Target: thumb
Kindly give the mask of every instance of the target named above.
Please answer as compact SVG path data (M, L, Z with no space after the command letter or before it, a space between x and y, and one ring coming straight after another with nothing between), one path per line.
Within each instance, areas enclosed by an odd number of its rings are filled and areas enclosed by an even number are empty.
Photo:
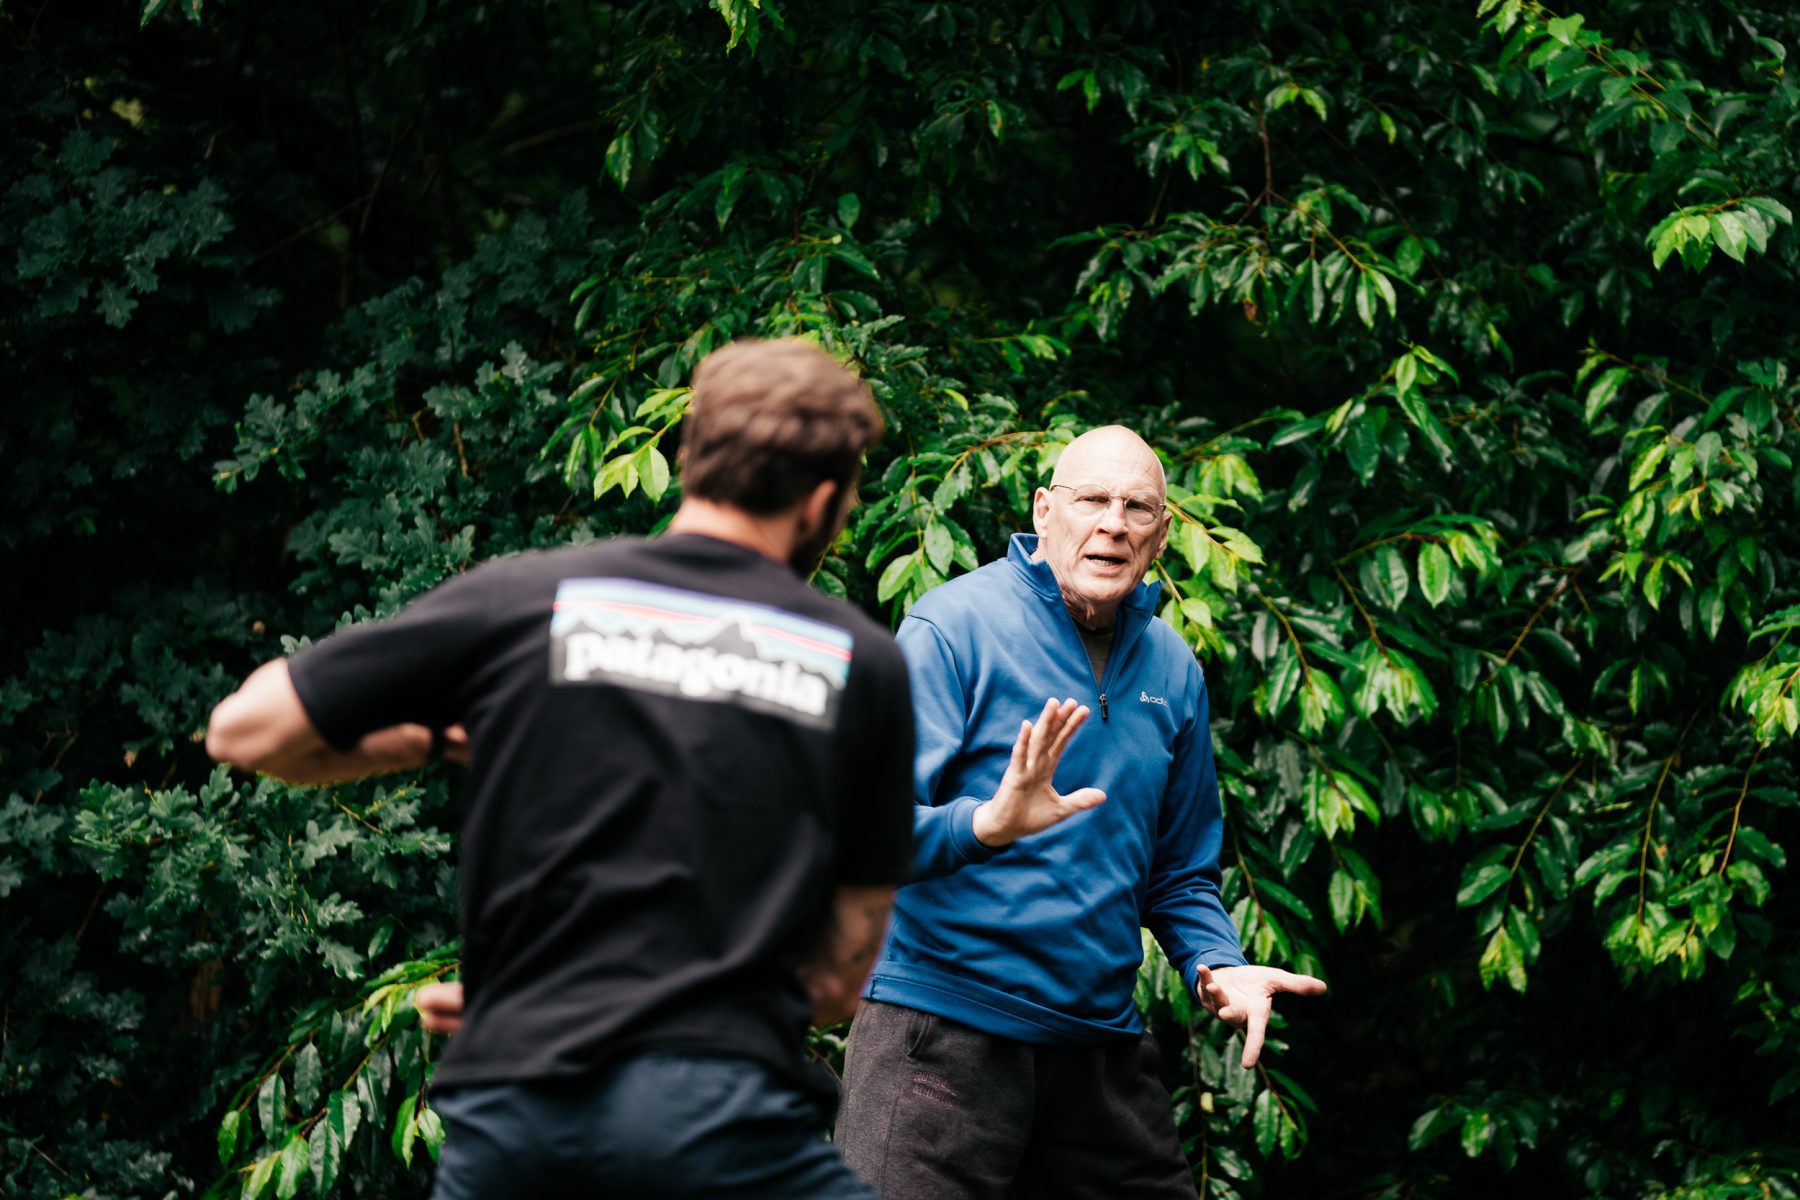
M1073 811L1081 811L1094 808L1106 800L1106 796L1102 790L1092 787L1085 787L1068 794L1063 798Z

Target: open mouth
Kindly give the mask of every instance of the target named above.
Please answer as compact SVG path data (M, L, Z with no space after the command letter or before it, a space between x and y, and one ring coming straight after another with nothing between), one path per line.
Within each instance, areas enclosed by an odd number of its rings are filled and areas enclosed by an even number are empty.
M1102 568L1122 566L1126 564L1127 560L1124 556L1096 553L1084 555L1084 560Z

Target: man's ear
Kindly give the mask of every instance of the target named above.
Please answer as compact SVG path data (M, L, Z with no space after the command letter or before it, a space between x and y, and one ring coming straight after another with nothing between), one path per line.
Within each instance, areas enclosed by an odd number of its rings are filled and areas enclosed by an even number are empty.
M1161 527L1155 551L1152 555L1152 559L1160 558L1166 549L1173 518L1171 513L1165 510L1161 520Z
M1038 487L1034 495L1032 513L1033 524L1035 532L1041 537L1045 534L1049 514L1050 498L1050 492L1045 487Z
M843 486L836 481L824 480L815 485L803 498L800 507L802 537L830 525L837 525L848 512L840 511L839 498Z

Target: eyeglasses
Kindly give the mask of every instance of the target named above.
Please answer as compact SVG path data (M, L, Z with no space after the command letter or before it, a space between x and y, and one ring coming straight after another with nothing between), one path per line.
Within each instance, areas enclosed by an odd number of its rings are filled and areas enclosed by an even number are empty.
M1079 517L1096 519L1110 511L1115 501L1121 502L1127 523L1138 528L1147 528L1155 524L1162 515L1162 506L1145 500L1128 496L1117 496L1095 487L1052 484L1050 490L1064 490L1071 493L1070 505Z

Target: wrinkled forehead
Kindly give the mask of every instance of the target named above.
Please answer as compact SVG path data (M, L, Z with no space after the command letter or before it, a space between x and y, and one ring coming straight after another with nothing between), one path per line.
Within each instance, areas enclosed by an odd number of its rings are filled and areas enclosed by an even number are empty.
M1160 461L1148 446L1133 436L1120 435L1093 439L1083 438L1070 444L1053 471L1052 483L1074 487L1092 487L1112 493L1153 498L1159 501L1164 496L1166 485Z

